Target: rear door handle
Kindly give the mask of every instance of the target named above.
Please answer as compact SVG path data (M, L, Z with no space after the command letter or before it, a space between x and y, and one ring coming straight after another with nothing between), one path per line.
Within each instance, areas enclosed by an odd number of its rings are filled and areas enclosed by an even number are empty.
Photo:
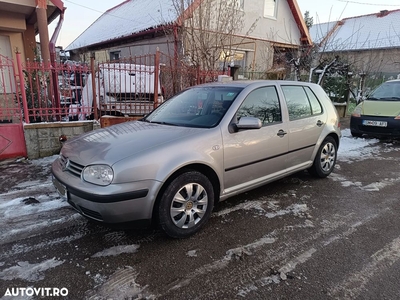
M287 132L283 130L279 130L277 134L279 137L285 137L283 136L287 134Z
M320 127L323 125L325 125L323 124L325 123L320 120L318 120L316 124L319 128Z

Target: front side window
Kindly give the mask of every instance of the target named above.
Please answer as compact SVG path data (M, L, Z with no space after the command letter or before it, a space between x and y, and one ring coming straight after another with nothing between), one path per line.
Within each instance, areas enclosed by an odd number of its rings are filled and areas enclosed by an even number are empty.
M237 113L238 118L245 116L250 116L258 118L262 121L262 125L265 126L274 123L282 122L281 109L278 96L275 87L271 86L272 87L265 87L257 89L251 92L246 98L240 107Z
M322 108L318 100L314 94L309 87L297 86L282 86L282 88L287 106L289 115L289 120L291 121L303 118L322 113Z
M278 0L264 0L264 17L271 17L276 18L277 8L277 4Z

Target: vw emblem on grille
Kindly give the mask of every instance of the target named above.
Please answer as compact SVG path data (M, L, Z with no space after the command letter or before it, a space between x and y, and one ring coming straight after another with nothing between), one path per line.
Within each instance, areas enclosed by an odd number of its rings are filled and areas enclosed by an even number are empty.
M69 159L66 159L65 164L62 168L63 171L66 171L69 167L70 163Z

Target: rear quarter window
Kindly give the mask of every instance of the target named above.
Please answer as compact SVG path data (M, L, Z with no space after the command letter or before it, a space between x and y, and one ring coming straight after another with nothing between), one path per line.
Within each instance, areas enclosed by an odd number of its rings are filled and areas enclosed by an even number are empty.
M311 89L312 88L306 87L304 87L304 89L310 102L312 113L314 115L323 113L322 112L322 107L318 99Z

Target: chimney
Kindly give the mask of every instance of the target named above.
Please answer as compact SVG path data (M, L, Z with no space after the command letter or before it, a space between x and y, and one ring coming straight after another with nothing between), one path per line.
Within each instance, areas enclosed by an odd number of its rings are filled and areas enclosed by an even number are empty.
M384 17L388 15L389 13L389 11L387 10L382 10L378 13L377 17Z

